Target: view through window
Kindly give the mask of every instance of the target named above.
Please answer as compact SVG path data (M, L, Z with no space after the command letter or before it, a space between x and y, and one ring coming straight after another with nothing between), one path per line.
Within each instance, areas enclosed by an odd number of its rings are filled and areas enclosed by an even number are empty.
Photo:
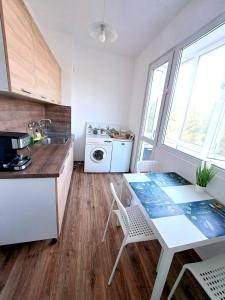
M164 144L189 154L205 160L211 159L218 165L225 168L225 37L225 24L182 50L181 59L176 82L174 86L168 118L164 135Z

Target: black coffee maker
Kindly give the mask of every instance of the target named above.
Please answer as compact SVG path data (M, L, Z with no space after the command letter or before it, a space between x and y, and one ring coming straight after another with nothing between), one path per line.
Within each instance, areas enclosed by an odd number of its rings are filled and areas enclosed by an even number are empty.
M29 156L19 155L16 150L22 149L28 146L29 144L30 139L28 134L26 133L10 132L0 132L0 171L16 171L23 170L28 167L31 163L31 159Z

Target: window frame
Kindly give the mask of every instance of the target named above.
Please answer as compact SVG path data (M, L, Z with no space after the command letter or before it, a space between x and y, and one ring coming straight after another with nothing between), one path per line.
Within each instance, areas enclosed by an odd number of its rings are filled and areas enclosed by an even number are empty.
M211 132L213 127L216 135L217 135L218 129L219 131L218 124L220 122L216 122L213 126L210 122L209 124L206 135L205 140L202 146L193 143L189 143L182 140L181 136L182 136L183 129L185 125L188 108L190 106L190 102L188 102L185 109L184 118L179 131L179 136L176 140L172 141L171 139L171 144L175 144L177 148L173 147L179 150L178 147L180 148L180 151L184 152L182 148L187 150L186 151L186 153L190 152L190 155L196 153L197 156L199 152L199 155L204 157L204 153L209 155L211 152L212 145L214 142L215 138L209 138L210 134L210 130ZM225 48L225 38L223 37L214 43L207 46L197 51L195 51L195 54L184 58L183 63L185 63L191 60L195 61L194 62L195 68L193 71L193 78L190 85L191 86L193 87L194 80L195 80L198 63L201 57L202 56L209 53L214 50L218 49L219 47L224 46ZM218 110L214 115L214 120L216 115L216 119L220 119L223 114L223 112L221 114ZM225 103L222 107L221 106L222 112L224 109ZM190 98L190 94L189 92L188 98ZM169 140L168 137L167 140ZM209 156L208 159L210 159ZM166 132L166 127L165 130ZM165 139L164 142L165 144Z
M141 153L142 148L142 144L145 142L152 145L152 150L151 159L154 159L155 148L158 142L159 135L162 117L163 116L165 96L166 96L170 79L171 68L173 64L174 48L173 48L161 56L148 66L147 77L145 86L144 101L142 108L141 118L141 122L139 130L137 145L137 149L135 157L135 170ZM153 139L144 136L144 133L148 111L148 94L152 84L153 75L155 69L161 65L166 64L164 63L168 62L168 67L162 97L155 133Z
M167 152L181 159L189 162L195 164L199 163L203 160L195 156L169 146L164 143L166 131L167 126L172 104L173 97L171 97L174 93L176 86L177 78L181 61L182 49L189 46L195 42L202 38L219 27L225 24L225 12L218 17L203 27L195 33L173 48L171 51L174 51L172 66L171 67L169 80L166 92L166 94L164 90L161 107L163 111L161 118L160 126L157 140L156 145L159 149ZM217 168L223 172L221 173L225 173L225 169L222 167L216 164L212 158L212 164ZM154 155L154 150L153 155Z

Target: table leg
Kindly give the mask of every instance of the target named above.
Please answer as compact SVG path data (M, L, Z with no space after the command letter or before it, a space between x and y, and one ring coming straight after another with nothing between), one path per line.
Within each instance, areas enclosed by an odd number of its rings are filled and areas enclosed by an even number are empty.
M160 256L158 262L156 271L158 274L158 272L160 265L163 253L163 247L160 252Z
M150 299L153 300L160 300L163 289L167 278L168 273L170 268L174 253L169 250L163 250L161 257L160 263L159 263L157 276L155 281L151 297Z

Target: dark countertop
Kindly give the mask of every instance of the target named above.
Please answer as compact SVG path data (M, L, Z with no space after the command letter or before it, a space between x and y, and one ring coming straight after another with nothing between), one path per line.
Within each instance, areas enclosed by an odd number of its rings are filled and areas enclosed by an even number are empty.
M40 178L59 177L65 159L72 141L70 137L66 144L37 145L37 144L31 147L31 154L32 164L22 171L0 172L0 179L4 179L35 178Z

